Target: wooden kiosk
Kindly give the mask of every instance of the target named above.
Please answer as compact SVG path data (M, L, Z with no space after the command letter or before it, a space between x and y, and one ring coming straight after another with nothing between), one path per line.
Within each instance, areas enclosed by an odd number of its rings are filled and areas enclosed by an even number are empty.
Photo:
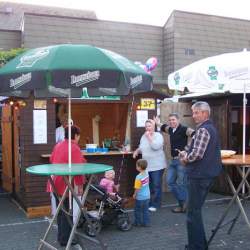
M220 136L221 144L221 149L230 149L235 150L238 154L242 154L242 141L243 109L242 101L243 95L241 94L209 94L201 96L191 95L184 96L180 98L178 103L173 103L172 106L167 103L161 103L161 109L166 109L166 105L170 109L177 111L184 111L182 114L185 119L189 121L187 124L194 127L190 122L191 114L191 105L196 101L204 101L208 102L211 108L211 118L218 130ZM224 174L221 174L213 187L213 191L223 194L228 194L232 192L227 182ZM250 154L250 108L249 101L247 105L246 124L246 154ZM228 172L234 184L238 185L241 181L241 177L234 167ZM250 94L247 94L247 98L250 98Z
M66 99L58 99L56 103L54 99L46 99L38 100L31 97L28 99L23 100L23 105L15 101L14 105L5 104L2 111L2 151L3 155L2 160L2 188L11 194L27 212L28 217L32 217L50 214L50 201L48 193L45 193L47 178L42 176L33 176L26 173L25 169L30 166L47 163L49 160L49 156L55 144L55 131L57 124L57 119L58 105L67 103ZM97 137L93 138L93 129L95 122L99 122L98 129L98 143L100 147L105 138L116 138L120 145L124 143L125 139L130 142L130 151L134 150L138 145L140 137L144 131L144 127L137 127L137 111L144 110L150 119L156 114L157 106L157 100L165 98L165 94L153 91L147 93L139 94L132 96L123 97L119 100L110 101L106 100L72 100L72 118L75 124L81 128L81 136L80 145L83 149L86 143L92 143ZM92 153L86 153L86 159L92 163L101 163L112 165L116 172L116 178L120 179L121 192L124 197L128 197L132 195L134 178L136 174L135 163L131 152L123 153L119 151L110 151L104 154ZM40 135L44 143L34 143L35 138L35 134L39 133L34 126L34 117L40 113L45 114L44 119L40 122L46 124L46 128L42 128L46 133ZM148 102L148 106L142 106Z

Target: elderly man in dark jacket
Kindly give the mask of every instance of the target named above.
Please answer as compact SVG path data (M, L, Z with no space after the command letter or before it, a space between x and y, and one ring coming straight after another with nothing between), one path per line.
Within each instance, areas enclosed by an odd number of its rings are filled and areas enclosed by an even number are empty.
M191 143L190 147L187 151L183 151L179 154L181 162L186 165L187 175L187 188L188 192L187 211L187 222L188 244L185 249L192 250L204 250L208 249L204 226L203 223L202 214L201 210L209 190L216 176L220 174L222 168L219 137L218 133L211 120L209 120L210 114L210 107L208 103L204 102L196 102L192 107L193 118L197 126L196 130Z

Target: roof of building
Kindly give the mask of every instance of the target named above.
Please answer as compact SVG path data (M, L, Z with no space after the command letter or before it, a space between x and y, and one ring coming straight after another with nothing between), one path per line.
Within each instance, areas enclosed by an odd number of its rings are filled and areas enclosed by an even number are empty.
M46 15L66 17L77 18L97 20L96 15L94 11L63 8L55 7L43 6L27 4L7 2L0 2L0 30L22 30L23 19L24 13L30 13L35 14Z

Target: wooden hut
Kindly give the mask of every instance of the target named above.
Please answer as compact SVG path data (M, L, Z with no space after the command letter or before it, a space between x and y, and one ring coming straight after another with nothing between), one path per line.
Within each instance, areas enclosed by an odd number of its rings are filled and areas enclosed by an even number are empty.
M211 108L211 118L218 129L221 141L221 149L230 149L235 150L238 154L242 154L242 143L243 107L242 103L243 95L241 94L210 94L199 96L194 94L190 94L179 98L179 103L170 103L164 102L161 104L161 108L162 120L166 119L166 111L163 110L172 110L179 111L182 118L186 124L194 127L196 124L192 124L191 111L191 105L196 101L204 101L208 102ZM213 188L213 191L224 194L227 194L231 192L227 182L223 173L217 180ZM246 153L249 154L250 152L250 105L248 102L247 106L246 127ZM231 168L230 173L233 181L236 185L241 179L236 169ZM250 94L246 96L249 98Z
M11 193L19 203L26 211L29 217L45 215L50 214L50 201L48 193L45 192L47 179L46 177L27 174L25 169L30 166L45 163L49 161L49 156L55 143L55 131L57 124L58 106L67 104L67 100L57 100L51 99L43 100L32 97L24 101L22 105L16 101L13 105L5 104L2 110L2 151L3 155L2 160L2 188ZM146 93L140 94L133 96L124 97L119 100L72 100L72 116L74 123L81 128L81 135L80 146L84 149L86 142L93 142L93 128L96 117L99 117L99 129L98 133L99 143L100 147L105 138L115 138L122 144L127 138L130 145L130 151L125 154L118 151L111 151L105 154L91 153L85 153L86 158L90 162L102 163L112 165L116 171L117 179L120 175L121 194L126 197L132 196L133 188L133 182L136 174L135 165L135 161L132 157L132 150L138 146L140 137L144 131L144 126L138 126L141 111L151 119L157 113L157 100L166 98L166 94L161 94L156 91ZM38 125L36 119L40 119Z

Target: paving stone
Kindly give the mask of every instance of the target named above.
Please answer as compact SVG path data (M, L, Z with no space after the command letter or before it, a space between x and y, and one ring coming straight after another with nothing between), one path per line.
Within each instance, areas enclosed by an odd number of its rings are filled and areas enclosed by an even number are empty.
M125 232L121 232L114 226L103 227L99 237L108 244L108 250L135 250L139 249L148 250L182 250L187 241L186 232L186 218L185 214L174 214L170 211L176 204L170 193L164 194L163 207L155 213L151 213L151 227L146 228L140 227L134 227L131 231ZM39 240L46 230L49 221L45 218L28 219L23 212L11 199L6 196L0 196L0 250L32 250L37 249ZM230 236L227 233L228 226L220 230L215 237L209 249L212 250L232 250L237 249L246 250L250 250L249 242L250 230L247 226L241 216ZM211 236L211 231L218 221L223 211L228 203L228 197L210 193L203 210L204 220L206 227L207 236ZM55 246L62 250L56 242L56 227L54 227L49 239ZM97 245L90 243L84 241L86 249L94 250L101 249ZM229 214L228 218L233 217L239 209L235 204ZM245 205L247 214L250 216L250 205L248 201ZM133 219L133 211L130 209L130 215Z

